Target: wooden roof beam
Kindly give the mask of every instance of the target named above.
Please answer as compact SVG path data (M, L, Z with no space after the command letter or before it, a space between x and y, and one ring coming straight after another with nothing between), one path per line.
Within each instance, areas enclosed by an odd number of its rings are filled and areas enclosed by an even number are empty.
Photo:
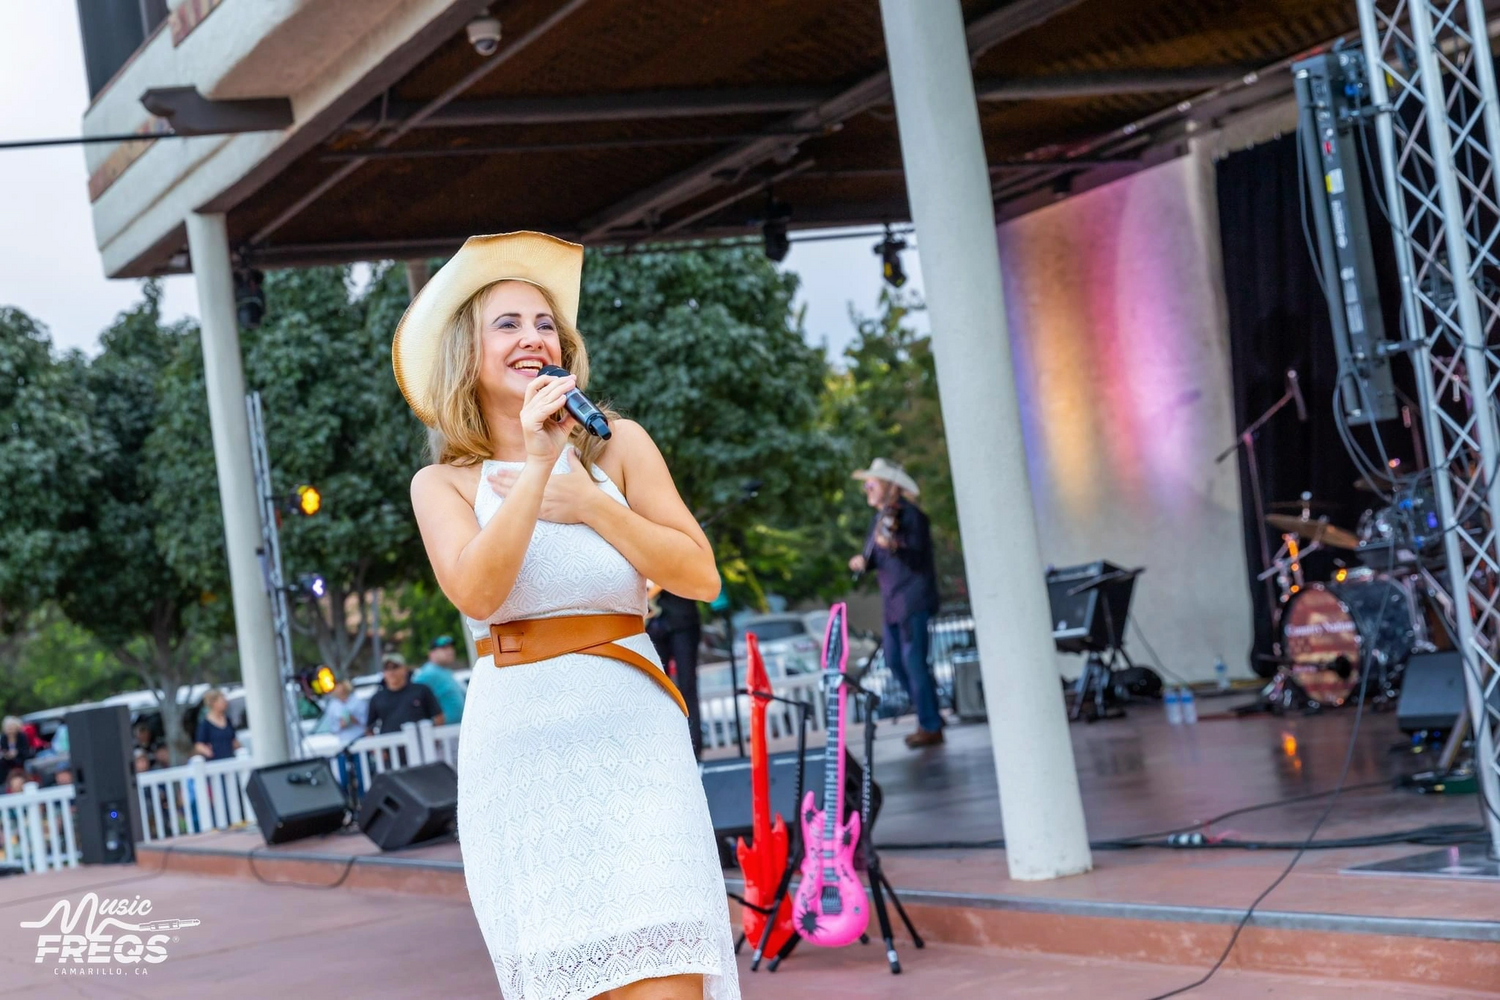
M975 83L978 100L991 102L1037 100L1146 93L1197 92L1213 89L1254 72L1256 68L1229 66L1158 70L1135 69L1008 79L978 79Z
M748 167L786 151L786 138L763 138L740 143L646 189L613 204L583 221L581 228L584 241L598 241L617 229L637 223L721 183L722 177L738 177ZM1015 37L1078 5L1083 0L1016 0L968 24L966 31L972 60L1010 37ZM779 123L775 130L799 132L834 126L861 112L891 102L890 74L884 67L844 91Z
M495 98L456 101L411 127L425 129L544 124L563 124L806 111L838 97L839 91L819 86L751 89L657 91L579 96ZM977 78L976 95L980 101L1011 101L1082 97L1126 93L1148 93L1208 90L1252 72L1254 68L1232 66L1177 69L1136 69L1009 79ZM377 100L346 121L341 130L370 132L401 126L422 108L419 102L391 102L383 108Z
M477 99L455 102L427 117L420 128L463 128L502 125L550 124L768 113L800 111L813 106L830 96L829 88L787 87L760 89L660 91L561 97L528 97ZM382 110L380 102L374 102L346 122L343 130L366 131L395 127L412 116L422 106L416 102L392 102Z

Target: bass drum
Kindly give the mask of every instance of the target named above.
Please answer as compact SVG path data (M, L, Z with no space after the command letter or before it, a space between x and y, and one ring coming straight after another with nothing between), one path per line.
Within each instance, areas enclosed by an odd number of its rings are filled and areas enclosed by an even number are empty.
M1371 672L1366 694L1390 694L1411 653L1426 634L1424 624L1417 618L1414 599L1405 583L1379 574L1357 582L1312 584L1294 596L1283 620L1285 649L1293 678L1309 697L1323 704L1341 705L1359 691L1362 672Z

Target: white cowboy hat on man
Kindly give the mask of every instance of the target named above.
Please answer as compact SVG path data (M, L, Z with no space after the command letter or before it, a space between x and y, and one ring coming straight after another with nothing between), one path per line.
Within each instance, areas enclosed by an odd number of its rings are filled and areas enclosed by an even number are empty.
M919 486L900 464L882 457L876 457L868 469L856 470L851 477L858 480L875 479L892 483L913 497L920 495Z

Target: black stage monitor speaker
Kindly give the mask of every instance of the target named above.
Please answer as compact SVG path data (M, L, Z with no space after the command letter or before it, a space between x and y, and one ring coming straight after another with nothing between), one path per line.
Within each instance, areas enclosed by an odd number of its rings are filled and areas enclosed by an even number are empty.
M748 758L730 758L703 762L700 769L721 861L725 867L735 867L734 843L737 837L750 838L753 828L751 793L750 762ZM794 801L797 773L797 753L791 751L769 756L770 791L772 815L781 814L790 828L797 828L799 804ZM859 809L863 768L846 750L844 803L846 816ZM824 757L822 748L808 750L803 788L821 793L823 787ZM871 787L871 827L878 816L884 795L877 781Z
M344 824L347 809L345 793L332 773L328 760L321 758L271 765L254 770L246 786L246 794L255 813L258 825L267 844L277 844L338 831Z
M66 718L75 788L75 827L80 859L85 864L131 863L134 859L134 843L141 839L141 822L132 753L134 744L128 709L122 704L81 709L69 712Z
M1452 728L1459 714L1468 710L1463 672L1464 665L1461 653L1452 650L1413 655L1405 668L1397 710L1398 725L1403 732ZM1490 705L1500 712L1500 688L1490 695Z
M448 764L442 762L385 772L375 777L363 800L359 816L359 828L383 851L396 850L434 838L450 831L455 824L457 791L456 773Z

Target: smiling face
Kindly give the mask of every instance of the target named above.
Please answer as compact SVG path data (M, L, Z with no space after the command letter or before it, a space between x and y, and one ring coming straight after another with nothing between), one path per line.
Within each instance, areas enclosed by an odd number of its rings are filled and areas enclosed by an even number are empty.
M536 286L520 281L502 281L484 294L478 305L481 391L518 409L530 381L537 377L543 365L562 365L562 348L558 325L545 296Z

